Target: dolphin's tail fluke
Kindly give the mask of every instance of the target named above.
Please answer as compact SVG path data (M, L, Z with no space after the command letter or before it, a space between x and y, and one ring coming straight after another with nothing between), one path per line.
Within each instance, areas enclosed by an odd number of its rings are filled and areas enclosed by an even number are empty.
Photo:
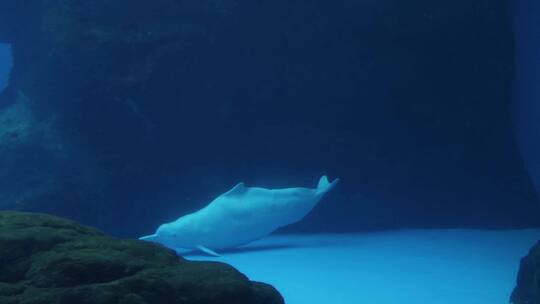
M323 194L329 191L339 182L339 178L337 178L331 182L330 183L326 175L325 175L321 177L318 183L317 189L317 193L319 194Z

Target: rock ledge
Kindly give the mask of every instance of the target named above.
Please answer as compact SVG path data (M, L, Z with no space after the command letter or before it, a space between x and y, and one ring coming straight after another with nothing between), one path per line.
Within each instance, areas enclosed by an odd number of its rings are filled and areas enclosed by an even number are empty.
M199 304L223 303L276 304L285 303L279 293L270 285L250 281L242 274L229 265L212 262L192 262L179 257L172 251L161 246L136 240L123 240L109 237L97 230L79 225L73 222L49 215L6 211L1 211L0 216L0 304L58 304L62 303L95 304L195 303Z

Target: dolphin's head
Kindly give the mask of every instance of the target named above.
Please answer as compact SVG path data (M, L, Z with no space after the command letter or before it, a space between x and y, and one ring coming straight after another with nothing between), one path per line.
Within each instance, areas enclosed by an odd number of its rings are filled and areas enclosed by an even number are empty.
M138 238L141 240L159 243L166 246L170 248L192 248L194 246L190 240L192 239L189 234L185 227L185 221L177 220L176 222L163 224L157 229L156 233L151 235L145 236Z

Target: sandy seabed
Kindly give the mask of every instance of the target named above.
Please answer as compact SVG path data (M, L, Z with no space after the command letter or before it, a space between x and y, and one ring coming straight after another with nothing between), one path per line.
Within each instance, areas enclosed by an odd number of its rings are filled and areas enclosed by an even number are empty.
M540 230L405 230L372 233L308 235L274 235L237 249L224 252L221 257L211 257L185 253L186 258L193 260L214 260L231 264L253 280L270 283L280 291L288 304L368 303L381 304L416 304L420 303L441 304L506 304L515 283L520 260L540 237Z

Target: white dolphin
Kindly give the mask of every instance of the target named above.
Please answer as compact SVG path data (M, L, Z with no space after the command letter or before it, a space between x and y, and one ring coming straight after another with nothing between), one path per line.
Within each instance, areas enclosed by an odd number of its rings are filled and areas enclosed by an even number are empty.
M160 243L175 250L184 249L198 249L208 254L217 256L216 250L236 247L261 238L271 233L278 228L301 220L313 209L323 196L338 183L339 179L329 182L326 176L321 176L317 188L300 188L268 189L257 187L247 187L241 182L227 192L214 199L209 205L194 213L183 216L173 222L162 224L154 234L142 237L139 239Z

